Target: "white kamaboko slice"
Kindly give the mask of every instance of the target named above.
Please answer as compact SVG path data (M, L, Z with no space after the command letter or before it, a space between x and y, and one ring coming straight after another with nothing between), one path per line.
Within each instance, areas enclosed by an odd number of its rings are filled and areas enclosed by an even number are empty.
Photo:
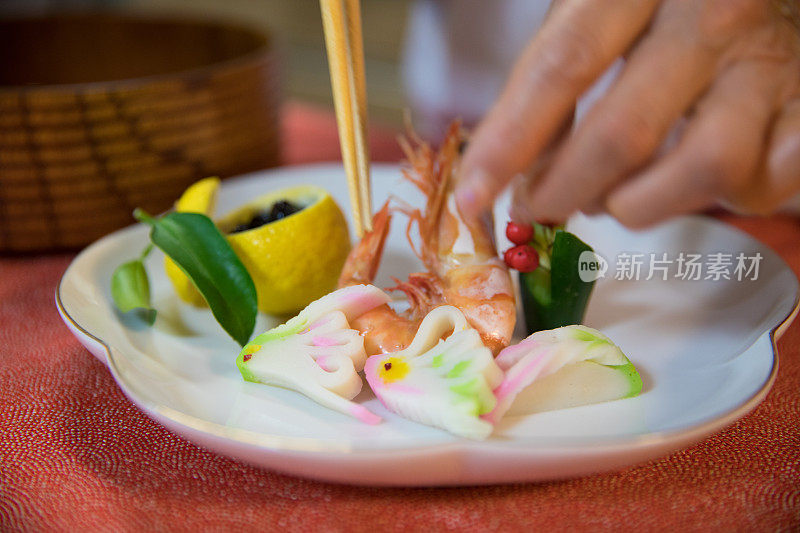
M575 325L534 333L516 345L507 347L498 355L496 362L506 373L501 385L494 392L498 402L493 411L482 418L495 424L507 412L522 414L558 409L624 398L638 395L642 387L642 381L633 364L610 339L595 329L579 325Z
M237 359L237 366L245 380L283 387L297 391L324 406L354 417L366 423L375 424L382 420L364 407L349 400L360 392L363 382L357 373L363 369L366 359L363 338L358 331L350 328L349 322L367 311L390 301L388 294L371 285L356 285L337 290L311 303L296 316L285 323L258 336L243 348Z
M484 439L493 431L493 425L479 417L493 410L496 401L492 391L503 380L503 372L494 361L491 351L483 345L479 333L470 327L462 312L454 306L442 306L432 310L423 320L412 342L406 349L393 353L372 356L366 361L365 374L368 382L375 394L388 409L410 420L441 428L457 435L477 439ZM441 339L450 332L446 339Z

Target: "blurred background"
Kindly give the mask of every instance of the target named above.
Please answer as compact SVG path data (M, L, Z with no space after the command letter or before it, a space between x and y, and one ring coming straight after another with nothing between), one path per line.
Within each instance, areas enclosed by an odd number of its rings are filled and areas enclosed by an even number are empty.
M284 97L323 106L332 106L332 101L318 0L37 0L0 0L0 16L6 16L66 10L110 9L141 14L200 17L252 26L268 31L275 39L279 50ZM367 0L362 3L364 26L364 44L371 120L396 125L401 124L403 111L407 105L400 67L408 18L413 3L405 0Z
M508 69L524 45L537 29L550 3L544 0L365 0L361 4L370 119L380 124L402 126L404 112L413 111L415 126L429 138L438 138L448 121L457 116L469 123L476 122L500 91ZM105 9L142 14L197 17L251 26L268 32L275 39L281 64L283 95L287 98L329 107L332 103L319 4L319 0L0 0L0 16L7 14L72 10Z
M276 38L282 65L284 95L289 98L332 107L332 101L319 4L317 0L113 0L127 9L148 13L189 14L252 24L268 31ZM371 120L400 124L406 103L399 67L410 2L403 0L362 0L365 56Z
M303 160L338 159L333 123L331 90L318 0L0 0L0 191L0 251L18 252L79 247L131 222L130 214L137 205L153 213L166 210L189 183L209 175L228 177L298 160L295 152L307 145L325 145L327 151L304 156ZM408 105L401 79L404 38L411 4L401 0L370 0L362 3L370 120L396 130Z

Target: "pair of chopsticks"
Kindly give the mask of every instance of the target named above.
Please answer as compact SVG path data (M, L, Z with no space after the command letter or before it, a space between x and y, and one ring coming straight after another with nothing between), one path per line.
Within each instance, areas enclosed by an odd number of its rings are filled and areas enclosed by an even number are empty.
M367 106L362 33L359 0L320 0L324 31L342 156L349 187L351 207L358 237L372 229L372 215L369 158L367 139Z

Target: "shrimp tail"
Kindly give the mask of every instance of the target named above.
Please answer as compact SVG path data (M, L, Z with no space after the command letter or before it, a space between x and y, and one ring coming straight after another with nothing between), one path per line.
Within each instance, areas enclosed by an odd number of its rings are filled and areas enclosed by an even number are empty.
M391 224L392 213L391 215L388 199L381 208L373 217L372 223L373 227L372 231L366 233L360 241L350 252L344 265L339 279L338 286L343 287L351 285L372 283L379 267L385 243Z

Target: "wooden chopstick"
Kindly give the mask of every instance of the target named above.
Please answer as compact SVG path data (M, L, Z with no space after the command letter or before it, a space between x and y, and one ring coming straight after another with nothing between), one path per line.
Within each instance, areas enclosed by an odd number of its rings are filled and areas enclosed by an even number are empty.
M360 10L359 0L320 0L326 46L343 161L348 180L351 205L357 233L359 237L372 229L372 215L369 158L367 139L367 106Z

